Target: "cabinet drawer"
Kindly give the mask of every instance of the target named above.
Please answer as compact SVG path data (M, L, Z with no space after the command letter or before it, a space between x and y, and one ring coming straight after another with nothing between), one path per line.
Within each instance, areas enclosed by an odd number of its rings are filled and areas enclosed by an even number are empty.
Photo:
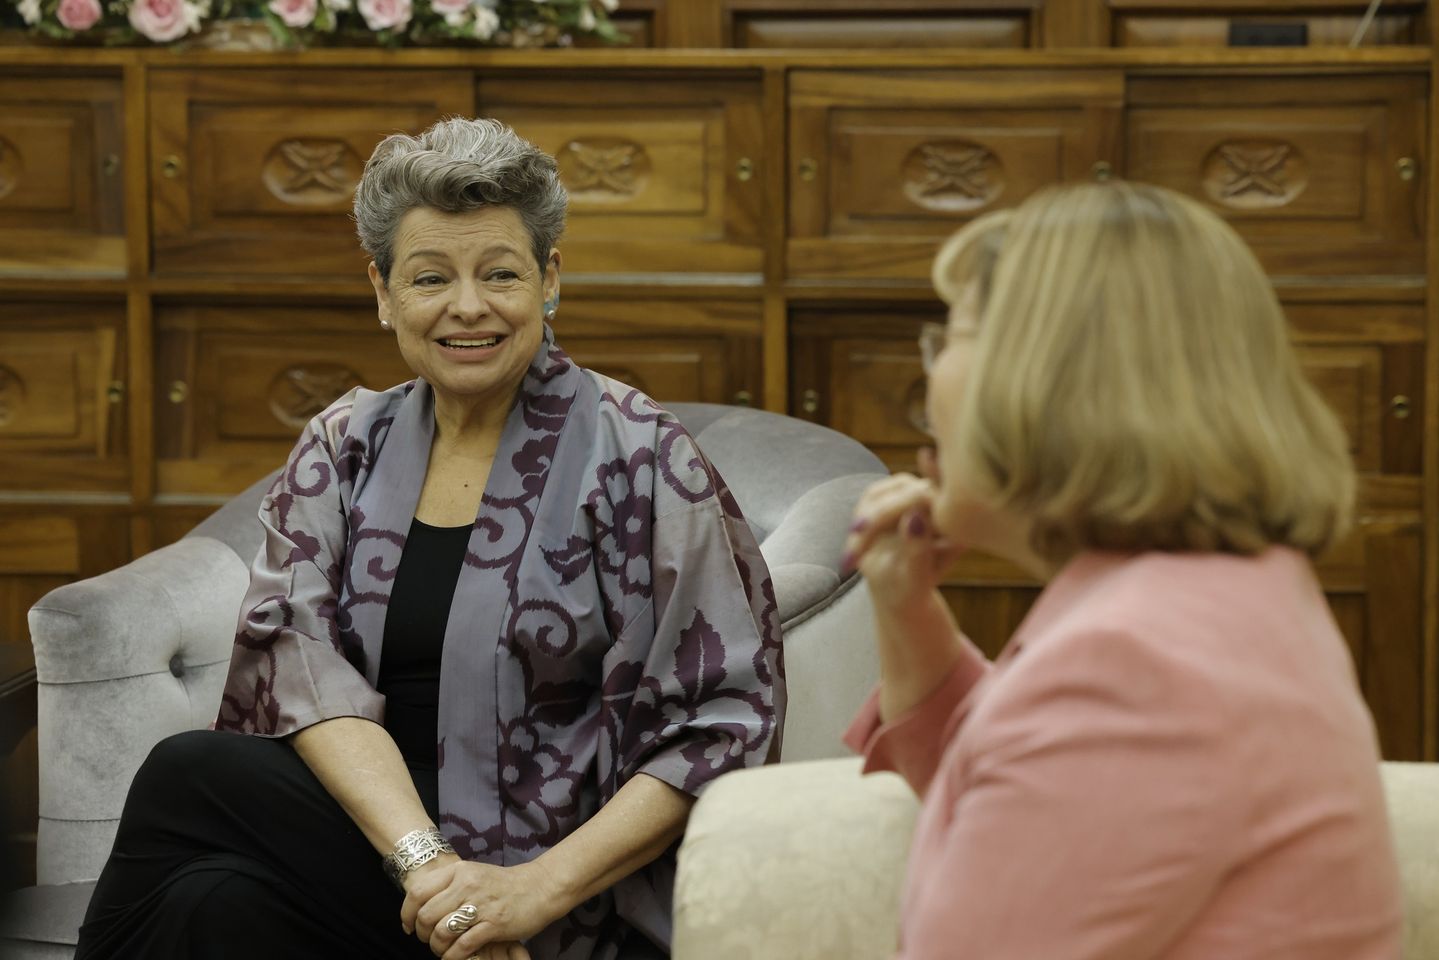
M1094 72L1065 73L905 71L836 73L797 72L790 85L791 207L789 266L794 277L926 280L937 244L965 222L990 210L1015 205L1045 185L1102 175L1112 165L1117 142L1122 86L1117 74Z
M162 274L232 274L364 276L365 263L350 216L353 193L366 160L382 137L397 131L416 133L444 115L473 113L469 76L461 71L210 71L155 70L151 82L151 186L154 221L155 272Z
M124 309L117 305L79 305L44 303L0 304L0 459L7 469L0 471L0 488L50 492L119 490L126 485L123 337Z
M578 363L636 388L661 403L690 402L757 404L763 403L761 358L762 312L758 302L711 300L624 300L566 297L554 326L557 341Z
M794 312L791 325L792 392L791 409L799 416L830 426L864 443L892 470L914 471L917 449L928 444L926 409L927 381L923 370L917 339L924 321L944 321L944 309L937 305L925 310L886 304L864 309L839 306L832 310L817 306Z
M569 276L666 272L746 274L758 275L762 268L760 225L765 167L758 82L717 77L657 76L641 80L547 73L540 75L481 76L478 97L481 111L503 121L557 159L570 200L567 227L561 247Z
M123 229L121 81L110 77L70 78L0 75L0 273L71 273L97 275L124 275L126 260Z
M966 15L960 11L948 14L876 15L818 12L810 14L747 12L735 14L732 27L733 46L743 48L820 49L1027 48L1035 35L1029 9L996 15Z
M394 336L379 329L372 305L351 307L297 309L253 306L211 306L171 307L156 314L156 447L159 493L218 496L236 492L282 463L308 420L357 384L381 390L413 378L394 343Z
M1131 84L1127 126L1127 176L1182 191L1209 205L1233 223L1272 274L1285 275L1423 274L1424 270L1422 143L1425 107L1424 84L1419 77L1359 77L1338 79L1234 78L1146 78Z

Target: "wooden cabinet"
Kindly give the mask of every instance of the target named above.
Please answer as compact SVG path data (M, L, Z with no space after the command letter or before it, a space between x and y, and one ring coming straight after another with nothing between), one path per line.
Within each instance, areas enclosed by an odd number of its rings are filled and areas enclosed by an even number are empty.
M1223 47L1238 43L1254 45L1295 44L1299 45L1347 47L1357 35L1366 46L1424 43L1427 37L1425 4L1420 0L1387 0L1361 35L1367 4L1364 0L1332 0L1259 3L1230 0L1214 0L1201 4L1182 0L1106 0L1112 16L1113 43L1117 46L1196 46Z
M571 203L563 248L566 272L580 277L664 273L716 273L759 278L763 260L760 227L766 157L763 148L759 84L752 80L682 74L644 78L590 78L547 72L543 74L481 75L478 95L481 111L504 121L557 159Z
M150 81L150 191L152 203L154 266L156 274L363 276L366 262L358 247L350 215L354 187L373 148L388 132L418 132L443 115L473 115L471 78L464 71L342 70L176 70L155 70Z
M1272 273L1279 275L1416 275L1424 273L1424 181L1418 171L1423 158L1427 111L1425 84L1412 77L1356 76L1296 79L1269 77L1156 77L1133 80L1127 92L1125 172L1128 177L1173 188L1197 198L1229 219Z
M268 305L166 307L156 315L156 420L157 490L161 497L202 496L221 498L239 491L283 462L306 423L335 399L357 385L381 390L413 378L394 345L394 335L380 330L372 306L294 308Z
M758 302L739 300L642 300L566 296L554 325L557 342L580 364L639 389L660 402L701 402L749 405L763 403L761 357L762 318Z
M0 490L44 490L50 493L120 491L127 486L128 464L126 451L124 309L117 305L23 301L0 304L0 459L6 466L0 473Z
M739 48L826 49L1024 48L1037 45L1041 35L1038 22L1042 4L1033 0L992 0L979 4L940 0L824 0L726 0L725 45Z
M126 263L123 211L121 83L118 75L36 76L0 69L0 205L0 275L63 272L91 275L124 276Z
M969 220L988 211L1015 205L1045 185L1110 174L1116 159L1123 90L1122 74L1104 71L1074 71L1061 77L1049 72L976 71L795 72L790 80L790 214L788 260L791 275L802 278L926 279L938 242Z

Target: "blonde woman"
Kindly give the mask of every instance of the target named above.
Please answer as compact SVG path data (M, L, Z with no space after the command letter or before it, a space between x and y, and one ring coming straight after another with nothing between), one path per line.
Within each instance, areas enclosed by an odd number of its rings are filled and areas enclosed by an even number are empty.
M935 285L952 307L947 328L930 337L930 412L937 448L917 476L896 476L874 487L860 503L849 547L874 596L883 681L847 735L872 770L898 770L923 799L903 901L900 957L1000 960L1248 960L1393 960L1400 955L1400 889L1378 774L1376 740L1348 655L1310 563L1347 529L1355 483L1341 428L1300 372L1278 304L1251 253L1219 218L1192 201L1158 188L1116 183L1056 189L964 229L935 263ZM994 664L962 635L936 589L942 571L963 547L1008 557L1048 585Z

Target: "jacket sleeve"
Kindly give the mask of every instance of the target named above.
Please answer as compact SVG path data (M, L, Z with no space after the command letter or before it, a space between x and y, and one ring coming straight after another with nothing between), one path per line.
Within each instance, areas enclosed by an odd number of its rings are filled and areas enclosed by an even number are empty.
M979 958L986 960L1139 960L1164 955L1168 943L1191 922L1233 863L1243 802L1233 788L1235 732L1225 730L1227 712L1210 686L1156 646L1123 634L1095 633L1021 655L1029 659L988 685L960 755L940 776L953 777L940 841L917 854L916 881L910 889L902 959Z
M842 737L847 747L865 757L864 772L893 771L904 777L916 794L923 796L935 775L945 747L964 719L963 704L992 668L983 653L966 638L962 638L962 654L949 673L928 696L905 713L886 722L881 720L879 707L880 689L876 686Z
M363 655L354 643L347 643L339 618L339 598L346 565L348 526L345 503L349 472L337 454L349 408L339 402L310 422L262 504L258 515L266 537L251 570L250 584L242 605L232 658L215 728L268 736L286 736L319 721L341 716L359 716L379 722L383 715L383 700L357 668Z

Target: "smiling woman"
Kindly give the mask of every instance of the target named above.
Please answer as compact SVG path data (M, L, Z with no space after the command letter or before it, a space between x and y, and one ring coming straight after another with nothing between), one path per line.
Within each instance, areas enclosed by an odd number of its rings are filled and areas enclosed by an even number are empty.
M77 958L311 958L315 956L603 959L666 956L674 849L694 797L722 772L763 762L779 734L784 702L777 610L760 550L720 478L672 415L635 390L576 366L556 344L548 324L558 303L565 196L554 161L496 121L447 119L418 137L391 136L374 151L356 194L355 213L380 316L417 379L379 393L357 388L311 421L260 510L267 540L253 566L216 729L162 740L139 771L82 931Z

